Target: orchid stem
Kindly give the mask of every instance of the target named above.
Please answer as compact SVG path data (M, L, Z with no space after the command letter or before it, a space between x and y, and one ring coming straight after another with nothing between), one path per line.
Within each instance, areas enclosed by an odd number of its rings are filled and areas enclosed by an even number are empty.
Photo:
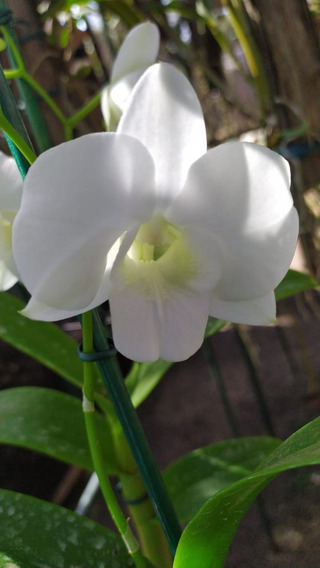
M145 485L157 516L163 528L171 551L174 557L181 533L179 524L176 515L151 451L127 390L115 355L96 361L108 392L109 397L113 405ZM94 347L97 352L102 351L110 352L110 345L97 310L93 310L93 331Z
M115 496L108 477L105 472L104 461L99 440L99 435L96 426L96 417L94 399L94 381L93 366L91 362L83 362L84 373L83 394L83 409L88 440L93 463L96 472L98 477L101 490L110 513L127 549L135 564L136 568L147 568L147 561L143 556L138 542L133 534L128 521L125 517ZM83 353L92 353L93 347L92 312L87 312L82 315L83 338Z

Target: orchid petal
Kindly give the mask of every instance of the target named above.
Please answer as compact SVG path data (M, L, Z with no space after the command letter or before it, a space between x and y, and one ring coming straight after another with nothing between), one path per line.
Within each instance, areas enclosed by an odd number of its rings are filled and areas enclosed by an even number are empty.
M292 207L292 197L290 191L290 169L287 161L279 155L267 148L250 143L234 142L227 142L210 150L191 166L185 187L173 204L168 215L175 222L190 222L226 233L234 226L236 230L252 231L272 224L287 214Z
M63 144L42 154L28 172L25 182L21 209L14 222L13 239L14 254L23 280L27 288L33 295L36 302L44 304L61 311L65 309L74 313L79 313L107 299L109 292L107 262L107 254L116 241L124 232L148 219L152 214L154 207L154 167L148 151L135 139L123 135L105 133L88 135L71 142ZM100 292L102 280L104 285L104 293Z
M235 235L225 236L223 245L225 249L225 269L219 283L214 292L226 300L248 300L252 298L259 297L274 289L282 280L290 266L296 246L299 224L297 212L293 207L284 219L267 228L247 234L240 234L237 239Z
M221 258L219 246L212 237L204 234L199 228L189 230L175 240L166 252L156 261L137 260L127 254L128 246L122 248L112 268L111 279L113 285L110 294L110 304L114 342L119 351L131 359L141 361L154 360L160 357L170 361L183 360L191 356L201 346L208 317L212 287L220 279L221 269L219 262ZM205 252L208 247L216 249L214 266L207 262Z
M118 126L118 132L131 135L140 140L151 154L156 165L156 190L160 199L159 210L163 209L165 203L173 198L182 188L191 164L206 152L206 134L203 116L199 101L193 88L184 75L173 67L167 64L162 63L151 66L143 75L134 88L127 106Z
M142 75L145 69L136 71L126 75L113 84L108 85L107 87L103 89L101 97L101 108L108 131L115 131L118 125L119 121L127 103L132 90L134 86Z
M14 216L20 207L22 192L22 186L23 184L21 176L14 159L1 152L0 153L0 169L1 173L0 184L0 215L11 223Z
M276 287L288 270L296 244L298 232L298 220L290 192L290 174L287 162L280 156L265 148L251 144L232 142L220 146L210 151L191 167L185 187L166 213L167 218L174 223L190 223L202 227L216 236L220 243L224 258L224 270L215 294L225 300L247 300L260 297Z
M0 290L3 291L9 290L11 287L15 285L18 280L16 276L10 271L5 263L1 260L0 261Z
M202 343L208 316L210 301L210 293L198 294L189 289L179 290L171 288L168 297L157 303L149 300L147 296L137 287L126 286L116 290L110 297L110 305L112 321L113 339L118 350L130 359L140 361L151 361L160 358L170 361L178 361L185 360L198 350Z
M130 95L135 85L142 75L145 70L139 70L126 75L110 86L110 96L114 104L123 112L128 101Z
M273 291L262 297L249 300L237 301L225 301L216 296L212 296L210 311L210 315L214 317L241 324L256 325L265 325L274 322L276 318L276 304L274 292Z
M128 74L138 70L145 69L154 63L158 55L160 43L160 35L157 26L150 22L145 22L133 27L126 37L119 50L116 58L114 62L111 77L111 83Z

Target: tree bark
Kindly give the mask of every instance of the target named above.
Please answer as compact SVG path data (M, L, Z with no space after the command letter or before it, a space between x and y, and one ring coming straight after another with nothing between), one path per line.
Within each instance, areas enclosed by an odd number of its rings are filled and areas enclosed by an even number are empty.
M319 272L319 261L317 248L319 244L315 243L316 220L306 206L303 194L306 189L319 184L320 170L320 58L318 41L306 0L243 0L254 33L265 64L273 100L273 112L277 124L276 128L279 138L279 143L286 147L293 163L293 193L300 215L301 237L308 263L314 273ZM301 128L300 133L293 134L291 139L283 136L283 130L293 130Z
M36 9L35 2L28 0L6 0L7 7L12 10L14 27L20 43L20 48L27 68L36 81L52 96L54 100L62 111L65 106L65 101L61 90L60 71L61 66L58 55L54 51L49 49L40 22ZM44 119L52 144L56 145L64 140L64 134L62 126L60 122L44 102L40 101L41 113Z

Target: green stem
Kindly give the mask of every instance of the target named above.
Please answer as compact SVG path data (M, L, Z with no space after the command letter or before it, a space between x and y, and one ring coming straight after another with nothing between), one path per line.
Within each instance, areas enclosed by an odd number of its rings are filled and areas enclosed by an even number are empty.
M144 555L158 568L171 568L173 560L163 531L147 493L145 485L141 477L122 429L118 422L116 427L113 428L115 450L117 461L119 479L123 498L128 510L130 517L133 521L141 544Z
M140 473L148 492L157 516L161 523L169 544L172 553L174 556L181 533L179 524L159 471L155 463L153 456L125 385L117 360L115 356L109 356L97 362L100 372L105 384L111 401L114 407ZM94 345L96 351L105 351L110 353L110 346L97 310L93 310L93 323Z
M80 122L97 107L100 102L101 98L101 92L100 92L95 95L78 111L69 118L66 122L68 126L72 128L74 127Z
M132 532L130 526L123 513L115 496L108 477L105 473L104 462L96 426L94 396L94 382L93 367L91 362L84 362L83 409L88 440L94 467L98 477L102 493L110 513L127 549L135 564L136 568L147 568L147 563L141 552L139 544ZM83 353L92 353L93 349L92 316L92 312L87 312L82 316L83 336Z
M67 120L65 116L60 109L53 100L38 82L24 69L21 76L30 86L34 91L38 93L51 109L53 112L63 125L66 125Z

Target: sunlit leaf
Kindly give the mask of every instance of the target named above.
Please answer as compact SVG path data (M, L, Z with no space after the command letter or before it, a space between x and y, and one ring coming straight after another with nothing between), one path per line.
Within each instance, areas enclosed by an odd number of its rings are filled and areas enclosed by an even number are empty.
M235 439L219 442L203 448L198 449L181 458L169 466L163 473L165 483L180 521L184 523L190 520L213 495L222 489L232 484L253 472L257 467L281 442L275 438L263 437L252 437Z
M105 8L117 15L130 27L138 23L140 20L137 9L131 7L130 3L123 0L100 0L101 9ZM79 6L85 6L88 4L88 0L77 0L77 3L73 0L58 0L52 3L44 15L46 18L55 16L59 12L68 11L75 3Z
M278 474L290 469L308 465L320 464L320 417L301 429L280 445L269 456L254 472L216 494L202 507L200 511L190 522L183 533L179 543L174 563L174 568L222 568L229 548L239 523L252 502L268 483Z
M15 560L7 555L8 554L2 553L0 550L0 568L22 568L21 565L16 564Z

